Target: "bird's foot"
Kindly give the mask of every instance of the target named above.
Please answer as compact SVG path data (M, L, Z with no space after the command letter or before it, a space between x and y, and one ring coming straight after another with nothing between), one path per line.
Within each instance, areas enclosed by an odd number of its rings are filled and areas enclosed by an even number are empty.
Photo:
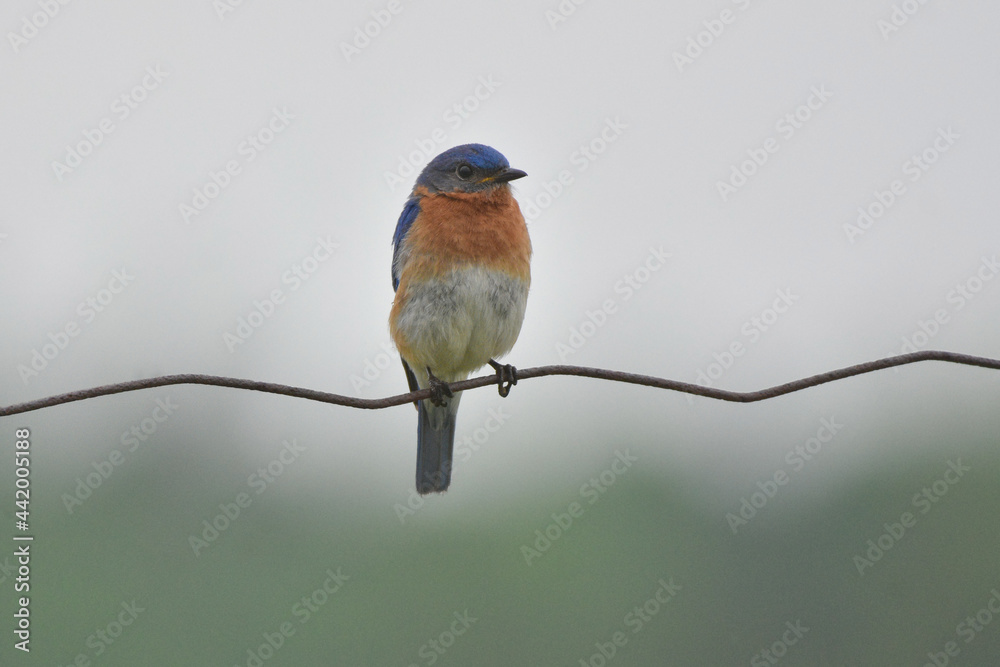
M453 393L448 384L435 376L428 367L427 369L429 382L432 393L430 399L433 404L440 407L448 404L444 399L445 396L452 397Z
M512 386L517 384L517 370L513 365L507 364L501 364L490 358L488 363L493 367L496 372L497 378L498 392L501 397L507 397Z

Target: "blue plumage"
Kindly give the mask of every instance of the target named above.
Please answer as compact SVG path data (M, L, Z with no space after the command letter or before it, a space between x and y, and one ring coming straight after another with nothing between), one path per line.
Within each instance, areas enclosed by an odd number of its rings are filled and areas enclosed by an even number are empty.
M481 144L465 144L450 149L435 157L424 169L416 180L413 195L422 188L431 194L441 192L461 192L470 193L486 191L500 183L516 179L526 175L523 171L510 168L509 162L502 154L491 147Z
M416 485L419 494L445 491L450 483L457 412L462 392L450 391L447 384L467 378L470 373L488 362L497 370L499 391L503 397L517 376L512 366L502 366L493 359L507 353L515 343L523 320L530 279L530 242L523 217L507 183L525 176L525 172L511 168L506 158L493 148L480 144L467 144L447 150L432 160L420 173L400 215L393 236L392 283L396 293L390 317L390 331L397 346L411 391L429 387L435 391L430 398L418 401L418 433Z
M429 178L435 174L447 174L455 171L455 169L461 162L465 162L474 168L487 172L497 171L509 167L509 162L503 155L491 147L481 144L465 144L450 149L435 157L425 168L416 181L417 186L430 186Z
M399 276L398 257L402 241L408 231L420 212L420 201L419 197L411 197L406 202L397 223L392 242L394 250L391 270L393 287L394 291L398 288L399 280Z

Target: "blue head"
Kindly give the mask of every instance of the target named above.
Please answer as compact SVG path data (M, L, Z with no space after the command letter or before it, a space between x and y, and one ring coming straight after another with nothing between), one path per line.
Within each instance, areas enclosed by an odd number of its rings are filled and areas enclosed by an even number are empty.
M431 193L440 192L458 192L471 193L480 192L503 186L510 181L526 176L524 171L511 168L507 159L500 153L491 147L481 144L467 144L454 147L438 155L426 166L417 179L415 187L426 187Z

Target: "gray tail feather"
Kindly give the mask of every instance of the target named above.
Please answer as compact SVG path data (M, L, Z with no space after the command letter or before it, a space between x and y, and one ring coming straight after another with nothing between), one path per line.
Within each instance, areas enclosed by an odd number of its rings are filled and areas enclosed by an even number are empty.
M432 492L443 492L449 487L451 474L457 407L456 396L445 406L435 406L426 400L418 402L418 439L416 481L417 490L422 495Z

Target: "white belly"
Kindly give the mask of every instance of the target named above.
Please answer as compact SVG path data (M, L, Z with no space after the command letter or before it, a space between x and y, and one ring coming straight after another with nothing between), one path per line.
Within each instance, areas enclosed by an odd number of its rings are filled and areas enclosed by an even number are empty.
M509 352L517 339L524 317L529 283L502 272L473 267L454 270L447 278L409 285L410 296L398 319L399 334L406 340L414 358L406 359L420 378L427 366L440 379L447 381L462 379L488 362Z

